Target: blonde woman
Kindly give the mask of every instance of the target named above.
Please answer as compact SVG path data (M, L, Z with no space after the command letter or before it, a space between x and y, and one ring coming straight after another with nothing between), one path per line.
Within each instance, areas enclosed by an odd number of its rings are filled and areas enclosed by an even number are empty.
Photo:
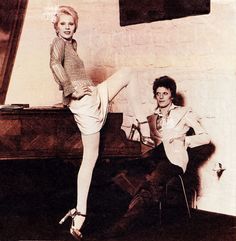
M68 216L72 216L72 225L70 231L73 236L80 240L82 236L80 230L85 220L87 208L87 199L93 171L98 155L99 149L100 131L106 119L108 103L120 90L131 82L130 80L135 78L135 74L129 69L123 69L117 72L108 79L95 87L93 83L88 77L85 70L83 62L77 54L77 43L73 36L77 29L78 25L78 14L72 7L66 6L60 6L55 16L53 23L57 35L51 44L50 57L50 67L55 79L63 93L63 103L68 106L71 111L74 115L74 118L81 133L83 148L83 156L77 180L77 203L76 208L70 210L60 222L63 223ZM131 91L128 97L132 98L132 93L136 94ZM130 89L133 89L134 84L130 84Z

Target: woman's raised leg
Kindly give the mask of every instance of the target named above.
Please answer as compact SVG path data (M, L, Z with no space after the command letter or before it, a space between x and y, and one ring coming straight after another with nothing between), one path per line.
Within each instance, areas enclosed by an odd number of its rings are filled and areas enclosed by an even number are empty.
M129 68L122 68L116 72L112 75L106 80L105 81L107 82L108 92L109 101L110 101L125 87L129 84L131 77L131 76L133 73L133 71Z
M140 87L141 89L138 79L138 72L130 68L122 68L116 72L105 81L107 82L109 101L110 101L125 87L126 87L127 95L127 101L134 113L135 118L139 120L141 122L146 121L146 117L145 113L142 109L142 104L140 100Z

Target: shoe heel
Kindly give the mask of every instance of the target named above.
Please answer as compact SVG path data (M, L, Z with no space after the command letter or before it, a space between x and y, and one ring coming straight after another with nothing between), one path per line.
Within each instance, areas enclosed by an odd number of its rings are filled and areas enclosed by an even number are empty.
M59 222L59 224L63 224L66 220L68 217L73 217L73 216L76 211L76 209L73 209L69 210L66 214Z
M133 140L134 134L137 128L135 124L132 124L130 132L128 138L129 140Z

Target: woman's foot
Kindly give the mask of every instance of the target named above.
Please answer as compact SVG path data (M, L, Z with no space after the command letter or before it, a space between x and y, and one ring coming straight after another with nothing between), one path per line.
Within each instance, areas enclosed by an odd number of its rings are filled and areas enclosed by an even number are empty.
M59 223L61 224L69 217L73 218L72 219L72 224L70 229L70 233L78 240L81 240L82 238L82 232L81 234L80 230L85 220L86 215L84 214L82 214L75 209L71 209L60 221Z
M81 234L80 230L85 220L85 215L81 214L81 213L76 211L76 212L72 220L72 225L70 229L70 232L76 239L81 240L82 238L82 232Z
M79 229L75 228L76 227L71 227L70 230L70 232L74 237L75 238L78 240L81 240L82 238L82 234Z

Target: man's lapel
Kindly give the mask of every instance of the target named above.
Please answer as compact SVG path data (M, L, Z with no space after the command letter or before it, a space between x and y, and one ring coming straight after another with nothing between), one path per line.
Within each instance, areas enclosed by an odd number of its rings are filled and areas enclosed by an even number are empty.
M170 116L168 126L169 124L171 128L172 128L178 125L183 118L187 113L189 110L189 108L185 107L180 107L176 106L170 113Z

